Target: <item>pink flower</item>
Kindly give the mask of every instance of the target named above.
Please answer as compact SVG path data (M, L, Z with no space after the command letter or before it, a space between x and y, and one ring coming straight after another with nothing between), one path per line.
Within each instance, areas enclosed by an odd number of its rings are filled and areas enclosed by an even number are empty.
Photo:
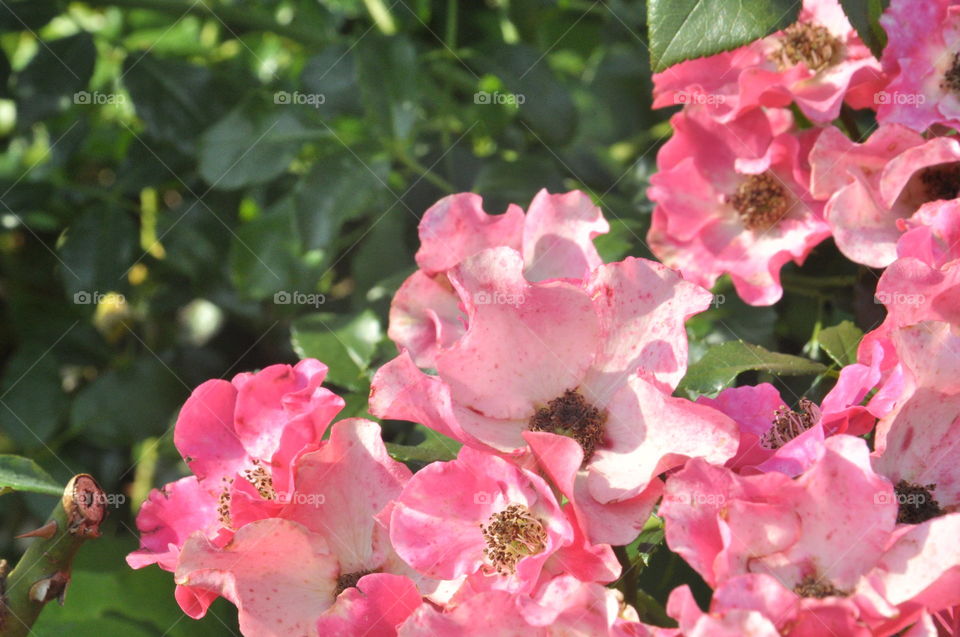
M755 109L724 125L709 118L703 108L689 108L673 116L674 135L659 151L657 160L659 172L652 177L648 195L656 204L648 240L652 251L669 266L679 269L685 277L703 286L712 287L720 275L729 273L740 296L751 305L771 305L781 297L780 268L790 260L800 264L813 247L830 234L821 216L822 204L814 201L808 191L809 169L805 159L817 132L790 133L792 122L788 111Z
M283 507L277 496L291 492L293 464L299 456L318 447L329 423L345 404L343 400L320 386L327 373L327 367L314 359L305 359L294 366L274 365L255 373L240 373L229 382L217 379L208 381L196 388L182 408L174 430L175 444L194 474L152 492L138 514L137 525L141 533L141 548L127 556L131 567L140 568L153 563L168 571L174 571L182 547L188 536L197 531L219 546L228 542L237 528L247 521L272 516ZM185 591L178 591L186 600L191 596Z
M826 200L825 214L839 249L853 261L874 267L887 267L896 257L896 244L902 232L897 220L911 218L923 204L933 201L955 199L960 192L960 142L952 138L938 137L927 141L920 135L902 126L892 124L879 127L866 142L859 144L853 142L835 128L824 129L809 156L812 167L811 190L815 197Z
M732 51L680 63L654 76L654 108L677 104L706 105L711 117L727 124L757 106L784 107L795 101L801 111L813 122L824 124L836 119L845 101L855 108L873 107L873 94L884 85L880 65L856 34L836 0L805 0L798 21L785 30Z
M430 587L393 553L388 532L375 518L400 493L411 475L409 469L389 457L380 437L380 426L358 418L337 422L320 449L300 456L296 466L296 489L285 497L282 511L275 517L253 521L239 528L229 543L220 546L198 531L185 542L174 576L178 584L206 594L184 610L194 617L202 616L213 597L221 595L237 605L243 634L263 636L317 635L333 629L371 630L373 634L389 634L420 604L420 594L408 574Z
M599 554L585 552L575 541L576 530L561 509L548 484L539 476L499 457L463 447L455 461L431 463L413 477L393 505L389 516L390 540L401 558L424 575L438 579L451 580L467 577L467 585L476 590L495 588L517 592L531 592L537 585L546 568L562 571L591 574L598 571L604 582L612 581L619 575L619 565L608 546Z
M601 212L584 192L576 191L557 195L541 190L533 199L526 214L516 205L511 204L503 215L489 215L483 209L481 196L471 193L460 193L443 198L423 214L419 228L421 245L416 255L418 270L405 281L397 292L391 305L389 335L401 350L407 349L420 367L433 367L437 347L447 347L463 335L465 325L456 294L447 277L447 272L468 257L487 248L509 247L523 253L525 275L530 282L558 278L582 279L602 262L592 242L593 238L608 231L609 227Z
M440 610L424 604L401 626L398 633L400 637L432 637L436 635L456 635L464 637L513 637L547 637L551 635L580 635L622 637L629 635L644 637L655 634L637 621L635 611L628 607L621 612L622 601L617 592L598 585L581 582L569 576L559 576L551 580L536 596L512 595L500 589L475 594L454 607Z
M864 627L888 627L888 635L913 622L923 607L932 612L955 605L960 598L960 561L955 544L943 539L960 528L960 516L944 516L915 527L896 527L897 499L892 484L872 470L865 441L842 434L825 439L820 456L809 470L793 480L778 472L744 477L696 459L669 478L660 511L665 520L667 544L687 560L714 589L747 583L768 600L792 601L799 621L811 621L807 614L837 614L837 621ZM764 614L776 624L782 613Z
M900 123L921 133L936 123L957 128L960 123L960 102L957 95L960 90L960 63L957 56L957 50L960 43L960 9L950 0L930 0L920 3L909 0L892 0L880 20L888 35L888 43L882 55L883 66L892 78L885 90L878 95L878 120L883 123Z
M683 376L686 366L685 318L707 307L711 295L658 264L636 258L596 268L588 280L576 285L559 280L531 284L523 276L524 261L516 251L498 247L470 257L448 274L467 312L469 329L458 341L436 353L437 376L421 373L407 352L382 367L373 380L370 411L380 417L416 421L476 448L515 454L526 448L525 431L564 433L577 441L582 450L589 496L622 516L628 507L632 512L631 524L606 524L599 506L586 535L596 543L626 543L633 539L659 494L659 473L681 464L688 457L702 455L720 463L732 455L736 445L734 423L715 411L668 395Z

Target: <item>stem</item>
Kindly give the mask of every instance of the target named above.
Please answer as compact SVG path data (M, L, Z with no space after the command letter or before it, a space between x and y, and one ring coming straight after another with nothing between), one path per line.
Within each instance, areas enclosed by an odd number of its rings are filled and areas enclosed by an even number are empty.
M0 637L22 637L27 636L47 601L57 599L62 605L66 588L70 579L72 561L83 542L99 536L99 527L106 514L106 497L92 477L86 474L79 474L70 480L46 525L32 534L36 538L23 555L14 570L7 575L5 560L0 565Z
M306 44L319 45L323 43L322 38L312 29L300 27L295 24L285 25L279 23L268 14L247 8L240 8L228 6L217 6L215 10L204 1L192 2L181 0L85 0L86 4L93 6L114 6L127 9L136 8L168 13L178 17L189 14L207 18L213 18L226 24L240 29L270 32Z
M447 9L445 33L445 41L448 48L456 52L457 42L458 10L459 0L447 0Z
M457 190L455 186L435 173L405 152L403 149L398 149L395 153L395 158L406 167L421 175L425 179L440 189L450 194L454 194Z
M388 7L384 4L382 0L364 0L364 3L371 17L378 28L383 34L389 36L394 35L397 31L396 25L390 12Z

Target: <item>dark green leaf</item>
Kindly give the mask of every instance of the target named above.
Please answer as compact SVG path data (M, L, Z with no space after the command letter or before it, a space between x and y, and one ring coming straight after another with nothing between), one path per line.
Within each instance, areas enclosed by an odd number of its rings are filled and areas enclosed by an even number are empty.
M252 114L237 108L205 132L201 138L199 174L213 187L228 190L269 181L286 170L303 144L305 128L287 106L274 110L268 114Z
M425 427L420 427L426 437L424 441L416 445L407 445L392 443L386 443L387 450L394 459L403 462L413 462L425 464L436 461L447 461L455 459L462 444Z
M357 389L363 382L377 344L383 336L379 320L371 311L366 310L355 316L348 316L325 313L305 316L295 321L291 327L293 348L301 358L313 357L322 361L329 366L329 378L331 382L351 390Z
M38 346L31 346L18 351L9 361L3 379L0 403L0 429L18 443L21 448L39 447L59 430L68 410L69 402L63 391L58 364L53 354Z
M737 341L730 341L710 348L700 360L689 366L687 373L681 383L677 391L695 394L713 394L732 384L740 373L753 370L763 371L775 375L812 375L821 373L826 369L823 365L805 358L784 354L771 352L759 346Z
M354 54L346 44L334 44L308 59L300 76L301 86L303 91L324 96L320 112L326 116L358 111L360 107L360 93L357 86L356 75L356 66Z
M64 487L60 485L45 471L31 459L13 455L0 455L0 494L10 491L23 491L54 495L62 495Z
M374 125L376 132L387 138L397 140L407 140L411 137L417 118L419 92L418 88L416 52L409 40L402 36L388 38L370 35L359 41L355 49L357 57L356 71L362 98L368 117Z
M0 5L0 31L4 32L29 30L36 31L48 23L63 10L63 2L48 0L7 0Z
M792 0L741 0L734 2L727 0L648 0L648 13L649 43L653 70L658 72L683 61L711 55L739 47L789 25L796 20L801 4Z
M110 206L89 207L68 228L65 241L60 248L60 257L63 263L61 274L67 294L73 302L82 305L96 304L98 298L109 292L123 289L126 285L125 273L139 255L137 230L133 220L127 213Z
M292 199L288 197L266 211L259 217L238 227L235 233L230 255L231 275L234 285L242 296L257 300L263 299L280 292L291 294L298 291L299 256L301 249L301 243L298 237L295 209Z
M889 4L889 0L840 0L840 3L850 22L860 37L878 59L880 58L887 41L887 36L878 19Z
M864 333L850 321L844 321L837 325L820 331L818 338L819 345L838 365L845 366L857 362L857 348Z
M96 58L96 49L90 35L86 33L79 34L51 41L41 41L36 55L24 69L16 76L14 93L16 97L18 127L25 128L36 122L68 109L74 104L75 94L87 86L92 75Z

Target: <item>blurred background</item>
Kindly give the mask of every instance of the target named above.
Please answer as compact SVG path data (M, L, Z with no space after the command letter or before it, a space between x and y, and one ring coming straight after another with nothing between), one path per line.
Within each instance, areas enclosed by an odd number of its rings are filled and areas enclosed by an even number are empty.
M173 599L172 576L153 567L133 573L122 560L136 545L134 514L150 489L186 474L170 434L180 404L201 381L314 355L331 366L330 380L349 402L344 416L364 414L371 371L396 352L385 336L390 295L413 268L418 218L440 196L467 189L484 195L487 212L502 212L510 201L526 207L537 190L586 189L601 206L613 229L597 242L606 260L649 255L643 243L651 207L644 194L658 146L669 134L668 111L653 112L642 1L447 0L127 0L72 2L2 0L0 9L0 453L28 455L61 483L79 471L92 473L115 499L104 537L83 547L64 608L49 606L35 629L37 635L236 635L235 611L221 601L201 623L183 617ZM854 300L804 292L801 274L796 287L777 308L745 308L728 289L723 303L691 324L694 356L708 343L739 338L780 351L800 352L812 330L852 316ZM55 503L51 496L15 494L0 497L0 555L14 560L26 544L10 538L41 523ZM850 267L826 244L813 255L814 268L842 277ZM393 423L384 432L394 442L416 443L415 430Z

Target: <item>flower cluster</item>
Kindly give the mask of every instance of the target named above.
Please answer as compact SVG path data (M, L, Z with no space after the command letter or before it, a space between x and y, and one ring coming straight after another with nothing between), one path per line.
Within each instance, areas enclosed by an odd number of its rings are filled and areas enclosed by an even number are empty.
M893 0L883 19L891 39L880 62L869 53L834 0L806 0L797 24L738 50L678 65L656 77L656 104L684 103L672 120L675 136L661 148L649 195L656 202L649 242L664 264L636 257L605 264L592 240L610 229L599 208L583 192L538 193L528 207L490 216L475 193L452 194L435 204L421 218L417 267L392 298L388 333L399 353L373 374L368 409L375 418L415 422L435 431L449 458L412 470L391 457L377 423L355 417L334 422L345 401L321 385L328 369L312 359L202 384L182 407L173 440L192 474L151 493L137 516L142 547L127 557L134 569L154 563L174 574L177 601L188 615L199 618L220 595L238 607L241 631L249 636L351 635L581 635L653 637L724 635L960 635L960 243L960 144L945 128L954 125L957 53L943 62L934 49L955 46L958 12L946 1L915 6ZM735 387L693 400L673 395L688 368L686 320L711 306L710 286L726 272L748 304L771 304L781 296L779 270L788 261L801 262L817 244L832 235L842 253L864 266L885 267L875 293L888 312L819 404L803 397L789 404L772 384ZM706 613L686 585L671 591L665 610L675 627L651 626L614 586L624 576L642 531L662 526L667 544L713 591ZM862 142L829 125L844 108L876 107L881 126ZM925 108L908 114L906 101L877 102L876 95L901 94L919 81ZM939 25L923 46L910 34Z

